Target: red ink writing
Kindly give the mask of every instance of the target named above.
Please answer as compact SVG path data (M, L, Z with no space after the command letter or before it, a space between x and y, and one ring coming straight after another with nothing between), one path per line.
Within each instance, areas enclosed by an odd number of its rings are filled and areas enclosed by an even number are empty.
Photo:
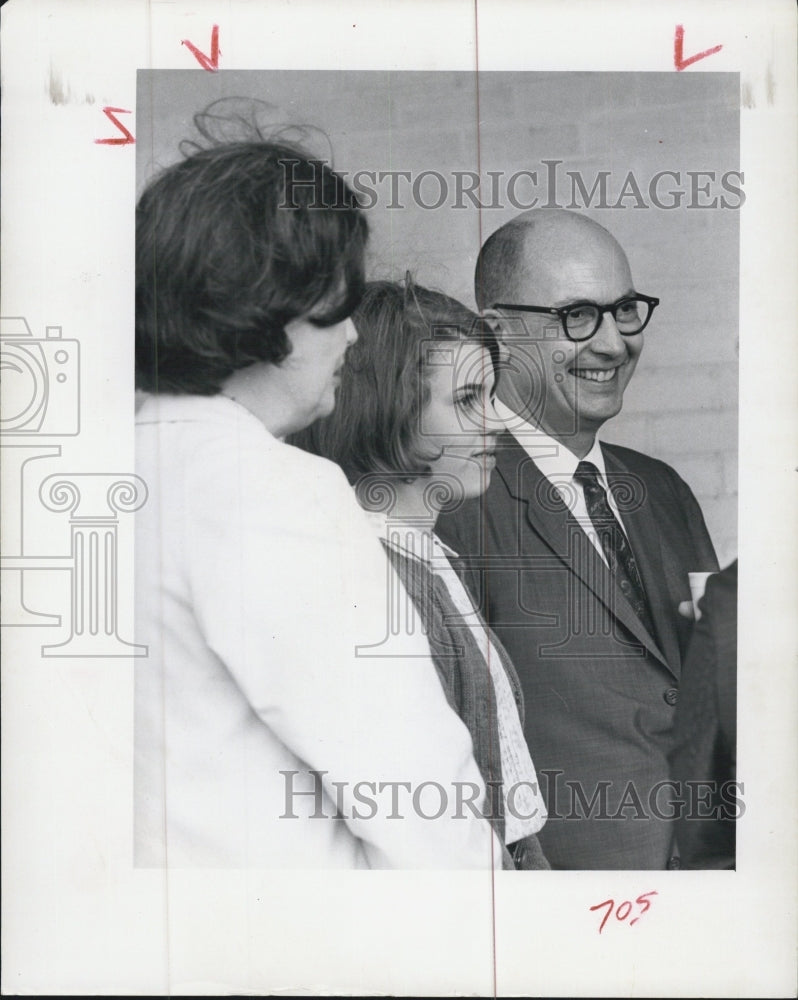
M674 44L674 64L677 71L681 71L698 61L718 52L722 49L722 45L717 45L685 59L683 53L684 31L683 25L676 25Z
M94 140L96 144L119 145L133 144L135 140L133 136L123 123L116 118L116 114L128 114L133 113L128 110L114 107L107 106L103 108L103 112L106 116L119 130L122 135L111 137L98 139Z
M599 926L599 932L601 934L614 909L616 919L620 922L625 921L632 912L634 904L627 900L620 903L616 909L615 900L609 899L590 907L590 911L595 911L607 906L606 912ZM640 894L634 902L642 910L629 922L629 926L633 926L651 906L648 897L659 894L655 891Z
M220 52L219 45L219 29L217 24L212 27L211 40L211 46L210 57L201 51L190 41L186 39L182 40L181 44L185 45L192 53L203 68L208 71L214 72L218 70L218 64Z

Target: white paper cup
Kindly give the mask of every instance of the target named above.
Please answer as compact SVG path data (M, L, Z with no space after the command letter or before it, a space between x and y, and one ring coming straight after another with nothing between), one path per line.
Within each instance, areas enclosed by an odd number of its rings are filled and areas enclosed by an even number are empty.
M699 620L701 616L698 603L704 594L707 580L713 574L709 572L690 572L688 575L695 620Z

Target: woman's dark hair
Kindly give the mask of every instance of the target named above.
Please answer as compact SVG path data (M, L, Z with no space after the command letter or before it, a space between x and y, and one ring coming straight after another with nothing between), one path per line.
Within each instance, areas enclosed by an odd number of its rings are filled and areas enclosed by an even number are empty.
M254 362L280 363L291 350L284 326L304 314L318 326L329 326L350 315L361 295L367 224L353 192L327 164L279 141L230 142L203 149L161 173L140 196L136 216L136 386L147 391L207 395L218 393L229 374Z
M360 303L352 317L358 332L358 340L347 352L334 412L289 439L291 443L338 463L353 486L364 475L377 472L418 476L430 472L430 445L420 435L420 415L430 396L425 377L424 355L438 342L476 338L488 348L497 374L500 359L498 341L484 320L461 303L441 293L413 284L408 275L404 285L385 281L367 283Z

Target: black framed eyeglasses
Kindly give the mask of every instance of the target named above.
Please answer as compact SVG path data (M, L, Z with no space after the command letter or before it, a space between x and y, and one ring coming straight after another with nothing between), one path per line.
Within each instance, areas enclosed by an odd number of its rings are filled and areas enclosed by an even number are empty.
M613 303L604 305L586 300L575 302L563 307L543 307L518 304L494 303L490 308L536 313L557 316L567 337L576 342L588 340L595 335L601 325L605 313L611 313L619 332L626 337L642 332L648 323L655 308L660 302L659 298L636 293L635 295L625 296Z

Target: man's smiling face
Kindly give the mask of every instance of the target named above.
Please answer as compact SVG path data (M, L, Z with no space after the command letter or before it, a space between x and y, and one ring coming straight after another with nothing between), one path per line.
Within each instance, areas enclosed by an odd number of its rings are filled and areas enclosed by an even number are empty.
M525 400L527 413L540 428L576 453L586 454L602 424L621 410L624 391L634 371L643 345L643 333L622 337L610 312L604 314L599 329L591 339L579 342L568 340L557 317L518 312L508 316L506 346L509 350L512 369L501 377L509 383L506 402L520 414L519 401ZM610 234L584 219L566 220L563 230L540 232L536 226L524 243L524 257L509 302L528 305L560 307L583 301L608 305L634 292L629 265L623 250ZM530 398L532 384L537 384L536 396L544 398Z

